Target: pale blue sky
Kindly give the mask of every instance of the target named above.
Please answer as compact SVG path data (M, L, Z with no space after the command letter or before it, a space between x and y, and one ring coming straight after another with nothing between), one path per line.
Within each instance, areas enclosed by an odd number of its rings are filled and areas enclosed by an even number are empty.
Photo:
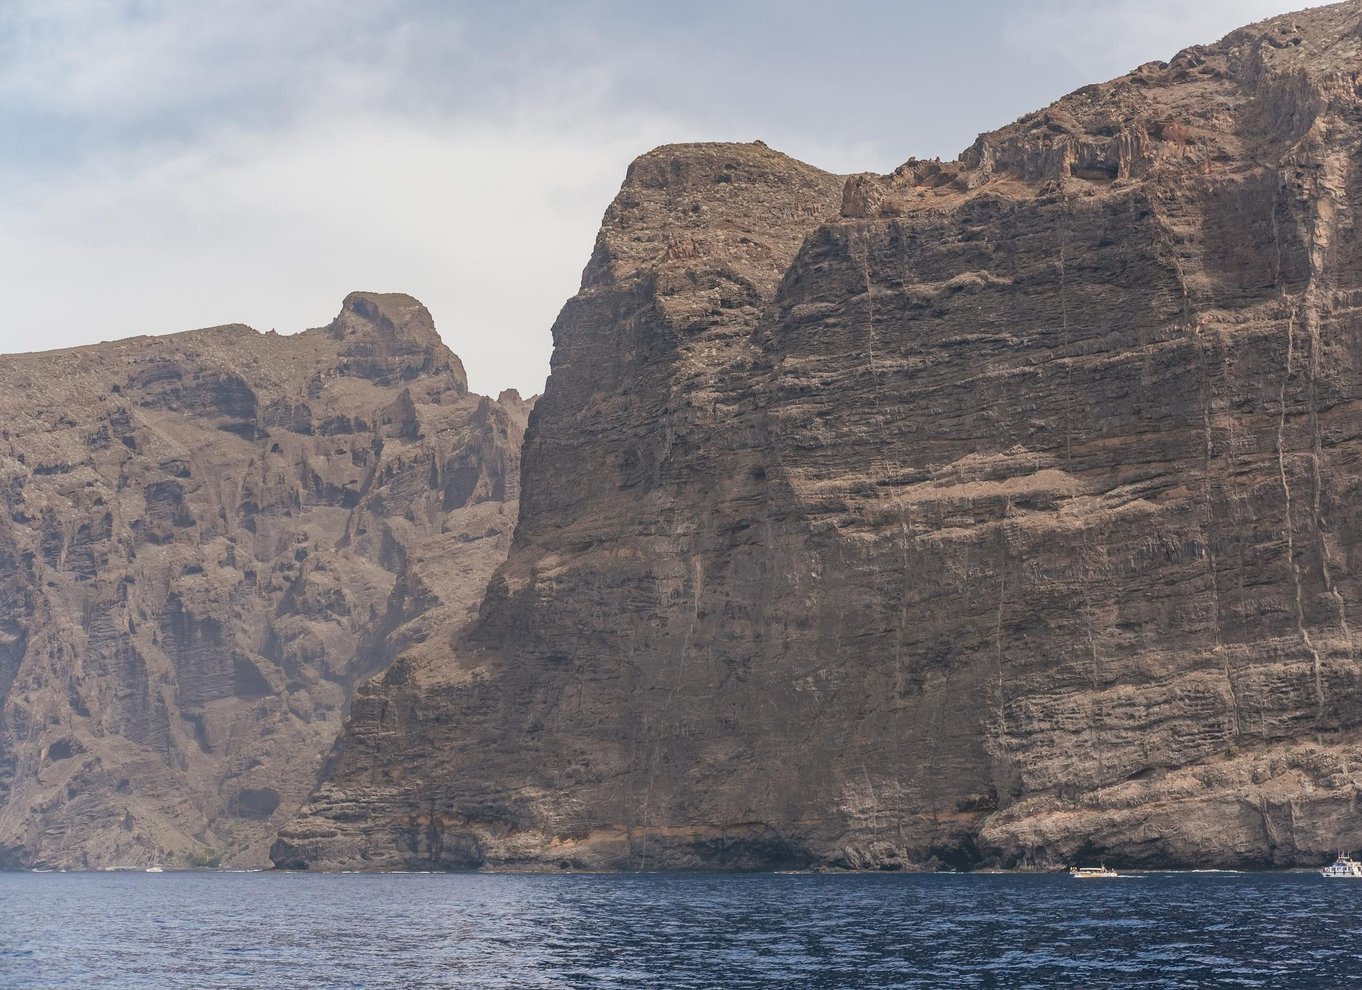
M775 2L438 2L434 0L0 0L0 282L8 317L0 326L0 351L30 350L231 322L289 331L327 323L348 290L406 291L425 301L478 391L542 389L555 313L576 287L600 218L632 158L661 142L761 139L797 157L836 171L889 170L909 157L953 157L981 131L997 127L1070 91L1284 10L1281 0L1041 0L1033 2Z

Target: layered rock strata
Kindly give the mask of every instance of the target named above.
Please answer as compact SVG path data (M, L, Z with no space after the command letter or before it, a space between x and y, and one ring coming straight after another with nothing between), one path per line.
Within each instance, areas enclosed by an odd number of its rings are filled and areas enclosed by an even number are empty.
M1362 674L1357 647L1362 565L1362 260L1356 227L1362 111L1362 13L1350 2L1268 21L1077 93L980 139L954 163L911 161L891 175L837 179L756 145L668 146L636 161L606 218L581 289L555 324L553 373L526 439L519 527L471 630L439 667L398 667L359 695L330 780L282 834L272 856L282 866L600 868L1043 866L1100 853L1125 866L1297 866L1362 843Z
M461 363L440 341L424 307L407 296L354 293L330 326L286 336L233 326L0 359L0 866L97 867L204 864L261 865L273 834L310 792L339 730L353 686L399 656L446 648L449 636L471 613L509 544L519 487L518 453L529 408L512 392L495 401L469 393Z

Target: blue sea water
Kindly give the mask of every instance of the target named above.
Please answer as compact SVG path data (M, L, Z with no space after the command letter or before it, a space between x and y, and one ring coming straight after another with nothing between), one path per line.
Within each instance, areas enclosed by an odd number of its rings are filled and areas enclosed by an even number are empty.
M362 875L169 873L160 874L0 874L0 988L24 988L575 988L1198 987L1338 987L1362 985L1362 881L1326 880L1312 874L1148 874L1107 881L1076 881L1061 875Z

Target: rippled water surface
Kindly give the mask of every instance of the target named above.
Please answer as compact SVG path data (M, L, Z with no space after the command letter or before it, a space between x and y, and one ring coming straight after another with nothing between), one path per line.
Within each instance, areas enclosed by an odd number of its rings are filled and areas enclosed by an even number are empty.
M1074 881L1064 876L934 875L820 876L792 875L646 875L620 876L169 874L0 874L0 988L315 988L666 988L1097 987L1139 984L1172 987L1327 987L1356 985L1362 920L1362 881L1326 880L1310 874L1151 874L1108 881Z

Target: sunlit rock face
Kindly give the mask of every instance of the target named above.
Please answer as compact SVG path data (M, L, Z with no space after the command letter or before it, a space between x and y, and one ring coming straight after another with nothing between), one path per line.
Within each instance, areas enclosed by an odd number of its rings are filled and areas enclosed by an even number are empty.
M471 627L442 666L402 664L360 691L331 776L273 847L280 866L371 867L676 868L1046 866L1089 855L1128 865L1216 866L1297 865L1361 844L1362 613L1362 321L1362 256L1356 228L1362 44L1357 3L1279 17L1077 93L980 139L954 163L910 161L890 176L832 177L758 145L665 146L636 161L606 217L582 286L555 324L553 374L526 436L519 529Z
M528 408L513 392L496 401L468 393L463 367L440 340L424 307L407 296L354 293L330 326L286 337L232 326L0 360L0 865L98 867L199 863L262 864L272 835L315 785L355 685L400 654L430 648L468 617L509 544L518 492L518 453Z

